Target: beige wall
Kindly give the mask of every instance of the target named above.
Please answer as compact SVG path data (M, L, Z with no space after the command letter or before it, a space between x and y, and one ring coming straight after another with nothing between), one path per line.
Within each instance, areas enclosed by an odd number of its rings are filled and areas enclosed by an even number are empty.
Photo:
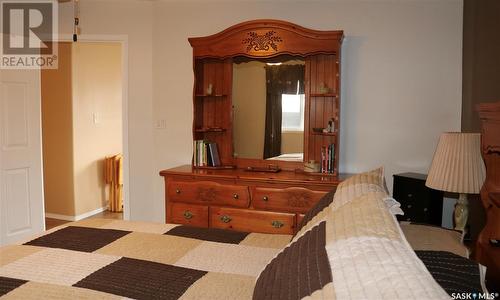
M158 175L159 170L190 162L192 153L192 51L186 38L212 34L240 22L252 19L272 18L286 20L315 29L344 29L346 37L343 45L342 68L342 124L340 168L342 172L357 172L380 165L385 165L390 187L393 173L408 171L427 172L440 132L460 129L461 92L462 0L424 1L363 0L343 1L293 1L284 6L282 1L257 2L243 1L141 1L137 0L105 1L89 0L81 2L82 31L88 35L126 35L128 40L129 83L128 88L128 109L130 173L130 211L132 219L164 221L164 182ZM59 11L60 33L70 34L72 30L72 5L62 4ZM167 120L167 129L153 129L153 124L160 120Z
M71 61L71 43L60 43L58 51L59 59L59 69L47 70L41 70L42 126L43 160L45 211L48 213L73 216L75 212L74 191L73 163L72 102Z
M305 132L292 131L288 131L290 132L282 132L282 136L281 153L303 153L304 133Z
M59 55L59 69L42 71L42 109L43 123L45 204L47 213L69 216L78 216L107 206L106 187L103 182L103 157L122 153L122 94L121 45L117 43L80 43L61 43Z
M266 83L265 81L266 75L263 62L252 61L251 62L238 64L233 64L233 95L232 99L234 108L233 123L234 151L237 157L263 159L266 106Z
M124 167L129 169L130 183L124 177L125 183L124 189L129 189L129 197L136 200L130 201L129 213L132 219L164 221L164 203L159 199L155 199L153 195L153 182L159 177L157 171L158 163L154 162L156 143L153 137L153 113L152 100L153 96L152 69L153 54L152 45L153 34L152 21L152 9L153 5L152 1L124 0L117 1L87 0L80 2L80 12L82 35L86 35L88 39L92 40L96 38L125 40L127 55L127 100L128 112L124 117L128 125L128 132L123 139L128 142L128 163ZM73 5L68 2L59 5L59 33L70 37L73 31ZM176 153L170 152L161 154L175 160ZM157 97L170 98L171 94L167 93ZM158 54L167 57L169 52ZM186 128L187 135L190 129ZM191 70L186 70L187 74ZM169 128L174 128L169 124Z
M122 94L121 45L117 43L85 43L73 43L73 66L72 70L73 82L73 108L74 154L75 198L75 211L78 215L107 206L107 201L103 179L103 158L107 156L122 153Z

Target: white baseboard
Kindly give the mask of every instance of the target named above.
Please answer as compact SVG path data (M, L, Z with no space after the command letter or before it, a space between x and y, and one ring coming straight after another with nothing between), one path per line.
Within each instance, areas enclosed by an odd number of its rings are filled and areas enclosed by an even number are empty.
M103 207L92 211L81 214L76 216L64 215L59 214L45 213L45 217L55 219L69 221L78 221L89 217L102 212L108 209L108 207Z

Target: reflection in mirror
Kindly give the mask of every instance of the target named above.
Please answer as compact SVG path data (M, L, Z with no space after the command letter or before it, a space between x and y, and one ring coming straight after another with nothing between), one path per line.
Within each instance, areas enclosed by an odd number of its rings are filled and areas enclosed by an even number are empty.
M305 105L304 86L305 67L303 59L288 56L275 58L267 61L262 60L236 59L233 65L233 81L232 94L233 112L234 156L241 158L296 161L303 161L304 127L304 109Z

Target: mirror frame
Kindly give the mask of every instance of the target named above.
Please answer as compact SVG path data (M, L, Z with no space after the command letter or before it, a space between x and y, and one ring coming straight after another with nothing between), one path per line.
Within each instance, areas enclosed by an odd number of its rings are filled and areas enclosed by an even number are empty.
M305 59L309 56L321 54L337 54L340 58L341 45L343 38L343 30L326 31L313 30L289 22L278 20L263 19L239 23L220 32L209 36L189 38L188 40L193 49L193 69L196 65L196 60L207 59L231 60L235 57L242 56L254 59L270 58L282 55L298 56ZM237 158L232 157L232 163L239 168L256 167L266 167L270 165L275 165L285 170L295 170L303 167L304 162L272 161L261 159ZM304 132L304 160L309 157L307 147L309 132ZM309 112L309 97L306 92L305 117L307 124ZM195 78L193 93L193 105L195 105L196 89L196 78ZM195 133L195 120L193 120L193 137ZM230 116L232 128L232 110ZM231 144L231 154L234 148Z

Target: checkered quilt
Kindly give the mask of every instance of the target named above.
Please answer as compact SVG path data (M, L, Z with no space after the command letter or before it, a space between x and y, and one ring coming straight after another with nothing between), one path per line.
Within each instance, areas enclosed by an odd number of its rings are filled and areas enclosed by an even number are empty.
M271 235L189 227L171 224L161 224L99 219L89 219L56 228L21 245L14 245L0 248L0 297L19 299L118 299L122 298L147 299L251 299L253 294L256 278L266 265L292 238L288 235Z
M331 192L307 213L296 235L273 235L181 226L177 225L94 219L69 224L50 231L23 244L0 248L0 297L22 299L114 299L118 298L153 299L308 299L450 299L447 293L436 281L405 238L393 214L401 211L397 202L388 195L383 178L383 169L376 170L355 175L339 184L334 196ZM433 264L434 275L439 276L441 282L449 281L450 275L442 276L439 272L450 262L454 264L458 261L454 256L425 252L420 257L428 262L440 260L440 265Z

